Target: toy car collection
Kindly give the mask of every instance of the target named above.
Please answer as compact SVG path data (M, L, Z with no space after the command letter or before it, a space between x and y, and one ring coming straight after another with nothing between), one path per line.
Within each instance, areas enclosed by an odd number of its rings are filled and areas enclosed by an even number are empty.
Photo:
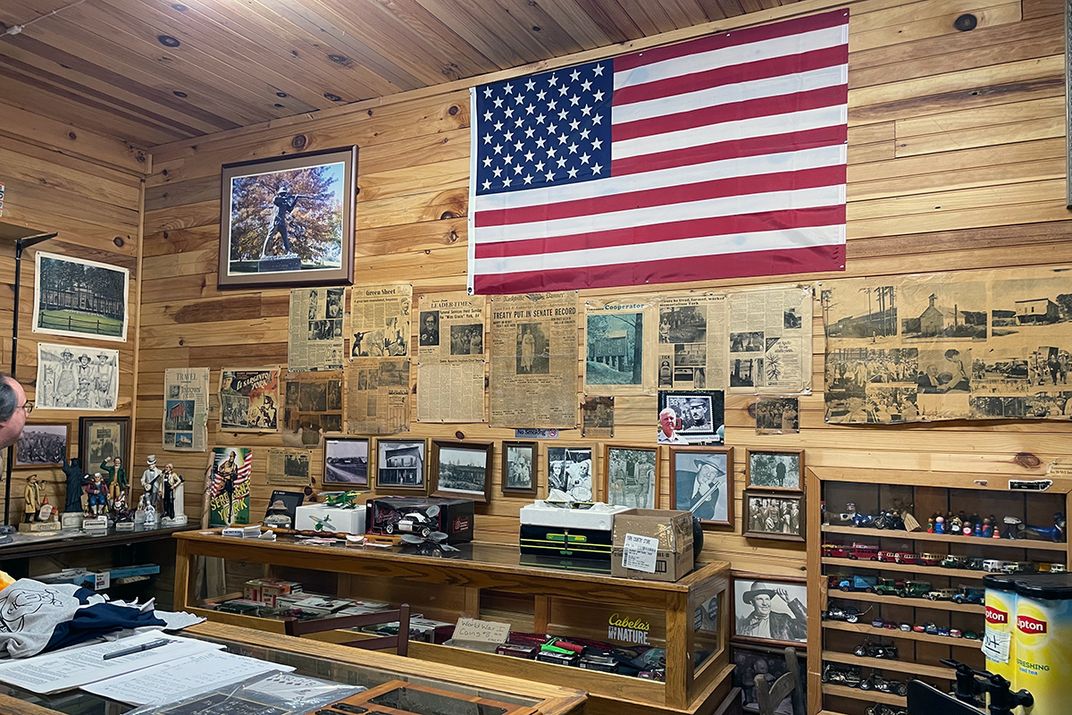
M861 686L863 679L860 669L854 666L838 666L831 664L825 664L822 674L822 682L856 688Z
M879 644L867 642L856 646L853 651L854 655L861 657L896 659L898 655L897 645L893 644Z
M869 678L862 680L858 686L862 690L870 690L903 696L907 695L907 684L901 681L889 680L877 674L873 674Z
M861 613L856 609L851 607L831 606L821 614L822 619L854 623L858 622Z
M954 596L958 594L958 589L952 588L943 588L929 591L925 596L928 600L937 601L945 601L952 600Z
M954 603L961 604L979 604L983 603L985 593L983 589L961 586L957 590L951 599Z

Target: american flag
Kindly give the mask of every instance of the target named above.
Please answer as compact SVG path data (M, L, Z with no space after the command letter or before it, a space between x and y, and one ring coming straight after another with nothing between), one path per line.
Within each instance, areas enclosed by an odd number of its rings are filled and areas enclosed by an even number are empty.
M717 35L613 58L475 87L471 92L472 115L468 279L471 293L498 294L620 286L844 269L847 112L848 13L845 9Z

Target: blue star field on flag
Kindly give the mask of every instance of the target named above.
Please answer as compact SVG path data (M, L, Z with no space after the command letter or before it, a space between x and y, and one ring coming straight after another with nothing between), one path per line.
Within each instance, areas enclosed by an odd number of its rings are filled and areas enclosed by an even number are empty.
M477 194L491 194L572 183L610 176L611 148L611 105L613 90L613 64L605 60L480 86L476 91L477 152L476 188Z

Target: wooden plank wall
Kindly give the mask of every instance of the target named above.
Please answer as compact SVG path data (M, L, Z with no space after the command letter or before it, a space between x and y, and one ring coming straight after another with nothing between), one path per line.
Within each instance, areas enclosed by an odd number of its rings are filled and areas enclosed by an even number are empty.
M1064 127L1063 42L1059 0L866 0L851 4L848 270L843 274L813 275L806 280L834 281L845 277L1046 265L1072 261L1069 216L1064 205ZM170 366L210 366L215 380L223 364L286 363L287 292L276 290L220 293L216 288L220 164L227 162L349 144L360 144L356 279L361 285L410 280L416 295L465 288L469 103L465 87L457 83L395 103L370 103L302 121L286 121L156 148L147 194L137 453L159 452L163 370ZM745 447L802 447L809 465L1037 474L1054 457L1072 455L1067 423L967 424L874 428L830 426L823 423L821 326L817 319L813 366L816 394L803 398L799 436L756 436L748 397L733 397L727 402L727 443L737 448L738 516ZM798 573L804 567L803 547L741 538L739 522L735 533L711 532L705 548L709 557L729 559L737 569L760 573ZM493 498L476 522L480 539L515 540L520 500L500 497L496 472ZM263 513L265 498L264 449L280 443L278 435L241 439L217 432L211 420L212 442L249 444L261 452L255 468L254 511ZM502 440L512 435L483 425L414 426L412 435L450 439L457 431L474 440ZM187 477L188 510L193 514L205 456L176 454L170 457ZM655 410L629 412L641 424L618 427L615 442L651 443ZM838 6L830 1L813 1L751 15L750 22ZM676 287L672 290L737 288L776 281L743 280ZM978 17L978 28L965 34L952 28L955 17L969 11ZM579 440L579 433L563 435L560 444ZM663 504L668 492L664 467Z
M26 388L29 399L34 399L38 341L109 347L120 351L120 385L117 415L132 416L137 338L137 261L140 248L141 205L145 172L151 168L147 153L118 138L53 120L26 108L0 101L0 183L6 184L6 197L1 221L46 232L59 231L59 237L40 245L41 250L119 265L131 270L128 335L126 343L100 341L32 333L35 251L28 251L23 258L20 305L20 332L17 377ZM4 372L9 371L14 277L14 247L8 242L0 252L0 275L6 288L0 296L0 330L6 337L0 344ZM12 485L12 515L21 516L26 475L37 472L51 503L63 506L65 490L64 475L58 470L15 470ZM35 409L29 422L69 422L70 454L77 455L78 413Z

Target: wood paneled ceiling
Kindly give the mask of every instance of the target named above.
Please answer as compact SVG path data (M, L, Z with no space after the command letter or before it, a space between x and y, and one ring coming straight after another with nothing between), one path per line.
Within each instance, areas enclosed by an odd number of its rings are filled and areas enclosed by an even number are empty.
M0 101L100 131L145 147L474 76L785 4L776 0L2 0L0 8L0 64Z

